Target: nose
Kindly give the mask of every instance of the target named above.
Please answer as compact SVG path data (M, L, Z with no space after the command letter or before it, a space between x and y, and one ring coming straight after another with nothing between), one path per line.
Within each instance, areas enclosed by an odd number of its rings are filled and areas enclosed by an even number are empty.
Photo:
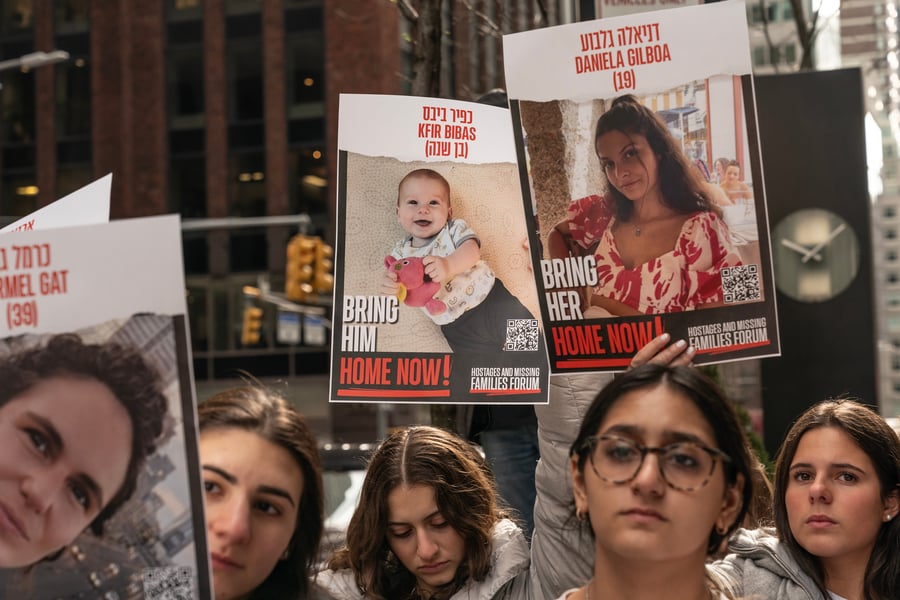
M241 497L233 496L218 503L213 507L209 507L209 527L211 534L230 543L244 543L250 539L250 509L248 501Z
M45 514L53 504L53 499L62 491L66 484L66 477L61 469L50 467L33 473L22 481L20 489L26 505L30 509L39 514Z
M661 496L665 493L666 483L662 475L660 468L658 454L649 452L645 457L637 473L631 483L632 489L636 494L643 494Z
M416 532L417 542L417 555L424 560L429 560L435 558L439 550L439 546L429 533L427 530L421 529Z
M629 170L622 164L615 164L615 175L616 179L620 181L625 178L629 175Z
M811 504L820 501L828 503L831 499L830 488L828 484L827 478L823 476L818 476L809 487L810 500Z

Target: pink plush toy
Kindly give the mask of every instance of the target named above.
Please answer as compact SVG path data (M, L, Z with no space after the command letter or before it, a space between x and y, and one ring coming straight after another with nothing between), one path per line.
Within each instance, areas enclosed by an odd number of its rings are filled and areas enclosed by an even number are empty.
M399 286L398 299L408 305L415 307L425 307L429 314L436 315L443 313L448 309L443 301L433 298L434 294L440 289L440 284L433 281L425 274L422 258L416 257L407 258L398 260L391 256L385 256L385 266L397 273Z

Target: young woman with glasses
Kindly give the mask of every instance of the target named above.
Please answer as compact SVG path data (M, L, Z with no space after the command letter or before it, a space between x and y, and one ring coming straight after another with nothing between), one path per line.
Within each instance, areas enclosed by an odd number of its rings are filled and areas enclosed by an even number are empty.
M694 368L646 364L621 375L600 391L585 415L570 451L576 517L589 528L594 540L593 577L581 587L567 592L559 598L570 600L629 598L701 600L725 598L722 583L707 574L706 561L740 524L753 498L752 463L745 434L731 405L714 382Z

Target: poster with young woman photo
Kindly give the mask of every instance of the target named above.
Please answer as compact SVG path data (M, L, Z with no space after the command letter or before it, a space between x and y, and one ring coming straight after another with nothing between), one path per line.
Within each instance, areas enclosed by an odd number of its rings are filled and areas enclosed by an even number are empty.
M23 231L0 238L0 547L0 589L15 598L149 598L160 585L190 597L211 598L197 451L196 424L178 217L157 217L43 231Z
M663 331L688 341L697 351L695 362L701 364L776 355L780 352L768 231L746 21L743 4L727 2L604 19L504 36L504 61L520 171L529 184L523 195L532 223L532 256L552 372L611 371L627 368L634 353Z
M380 95L342 95L340 100L338 196L331 382L331 401L380 402L528 404L547 403L548 359L539 327L537 294L530 268L526 227L508 110L484 104L429 98Z

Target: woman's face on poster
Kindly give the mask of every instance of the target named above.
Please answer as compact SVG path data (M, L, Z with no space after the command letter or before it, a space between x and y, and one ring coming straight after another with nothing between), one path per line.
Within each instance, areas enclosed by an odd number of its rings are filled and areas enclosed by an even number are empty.
M60 375L39 382L19 394L0 407L0 568L12 568L28 566L54 553L73 541L91 522L122 486L128 466L132 441L132 425L127 411L106 385L90 378Z
M638 134L629 134L613 129L601 135L597 141L597 153L602 167L610 184L631 201L640 201L644 198L659 191L658 174L658 160L645 136Z

